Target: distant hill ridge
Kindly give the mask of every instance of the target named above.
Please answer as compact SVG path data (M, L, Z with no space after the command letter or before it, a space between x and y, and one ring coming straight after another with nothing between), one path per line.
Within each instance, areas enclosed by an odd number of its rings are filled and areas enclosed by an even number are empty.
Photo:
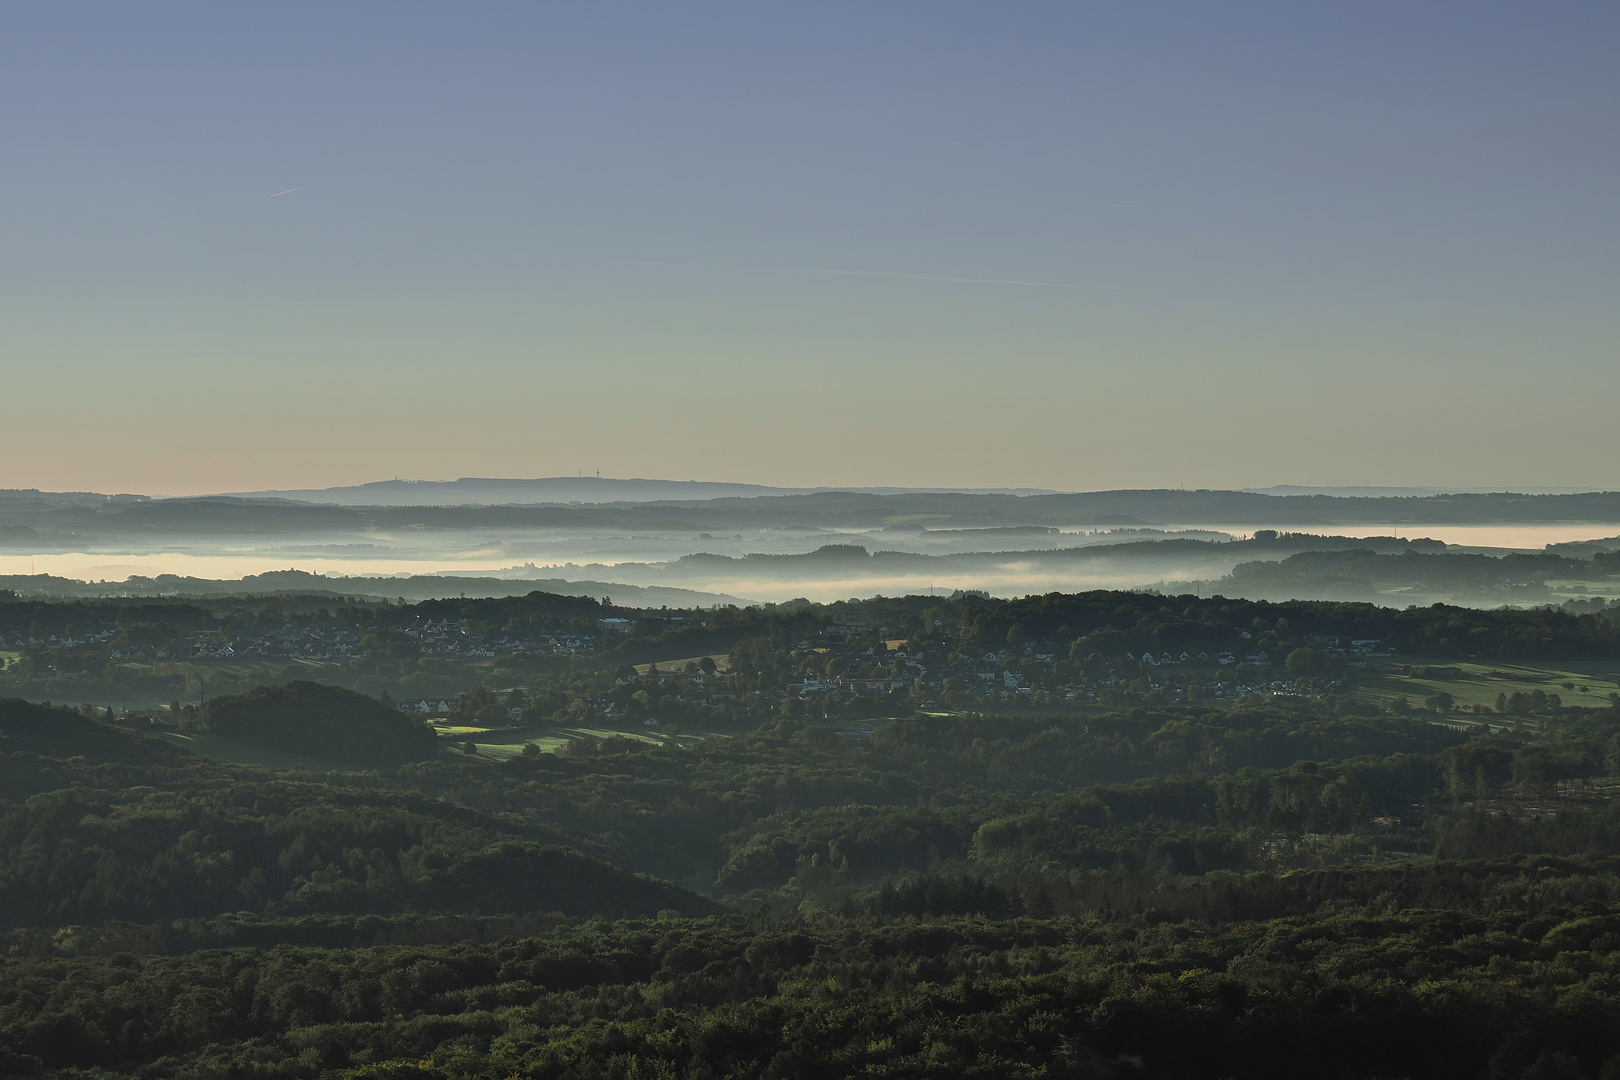
M1135 489L1083 492L843 489L802 490L688 482L562 478L558 480L475 480L412 483L406 481L314 492L277 492L147 500L17 491L0 492L0 541L36 547L54 535L72 536L77 544L97 535L130 541L162 535L263 536L425 529L652 528L669 531L773 527L880 528L910 517L928 516L928 528L1034 525L1065 526L1130 522L1148 524L1282 526L1385 523L1438 524L1533 522L1620 522L1620 491L1535 494L1503 492L1394 495L1278 494L1237 490Z
M894 494L940 492L956 492L970 494L1052 494L1051 489L1013 488L820 486L810 487L780 487L744 483L583 476L538 478L462 478L448 481L394 480L322 489L275 490L228 493L230 497L286 499L305 502L371 506L421 506L475 504L492 505L581 502L586 503L643 502L813 494L824 492L853 492L867 494Z
M665 586L639 586L607 581L517 577L510 571L497 575L420 574L406 577L321 575L299 570L280 570L234 579L215 579L167 574L148 576L133 575L120 582L95 582L49 574L0 575L0 599L6 592L33 597L72 598L135 597L188 598L283 596L310 596L417 601L465 596L488 597L521 596L537 593L610 599L617 608L747 606L755 601L728 594Z

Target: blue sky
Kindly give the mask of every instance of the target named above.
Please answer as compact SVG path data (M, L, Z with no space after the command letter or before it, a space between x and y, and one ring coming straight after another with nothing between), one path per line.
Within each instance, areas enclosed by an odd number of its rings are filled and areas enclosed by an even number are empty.
M1620 393L1620 218L1614 206L1620 150L1620 7L1600 4L135 5L12 5L0 17L0 372L14 405L0 434L0 485L174 493L472 475L638 475L777 483L1099 487L1355 483L1616 486L1612 409Z

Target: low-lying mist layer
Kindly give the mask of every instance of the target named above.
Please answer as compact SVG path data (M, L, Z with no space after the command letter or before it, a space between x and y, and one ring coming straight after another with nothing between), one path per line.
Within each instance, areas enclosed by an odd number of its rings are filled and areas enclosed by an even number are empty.
M1620 547L1620 495L1473 495L1355 498L1223 492L1142 491L1081 494L823 492L618 503L351 506L260 498L153 499L21 492L0 492L0 587L37 595L209 595L223 587L270 592L293 588L397 599L551 591L596 595L617 590L623 602L647 606L771 602L976 589L1003 595L1103 588L1165 588L1271 598L1341 598L1400 604L1446 601L1481 605L1543 603L1616 592L1601 557ZM1534 553L1477 546L1492 538L1530 546ZM1300 519L1316 523L1310 531L1275 528Z

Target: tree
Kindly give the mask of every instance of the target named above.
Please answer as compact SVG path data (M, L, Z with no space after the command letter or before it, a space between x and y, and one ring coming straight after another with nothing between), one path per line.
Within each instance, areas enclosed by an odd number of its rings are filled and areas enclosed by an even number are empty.
M1055 905L1044 883L1042 883L1029 903L1028 910L1031 917L1040 920L1051 919L1055 913Z
M1285 661L1288 672L1296 677L1314 678L1323 674L1327 666L1327 658L1319 651L1309 646L1305 646L1290 652Z

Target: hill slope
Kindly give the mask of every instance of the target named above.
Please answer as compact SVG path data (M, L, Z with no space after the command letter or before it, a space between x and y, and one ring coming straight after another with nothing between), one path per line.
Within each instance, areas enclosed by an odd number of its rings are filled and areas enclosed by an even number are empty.
M0 698L0 757L11 755L41 755L55 759L81 758L90 763L118 762L128 764L178 760L178 752L132 731L89 719L72 709L13 698Z
M200 720L209 733L273 748L362 764L399 764L431 758L436 751L436 737L428 727L369 697L344 688L297 680L286 684L257 687L244 693L222 696L204 704Z
M719 911L716 903L666 881L630 872L578 851L562 831L543 822L527 824L417 792L351 786L347 778L319 781L216 762L167 745L160 739L86 719L66 709L0 698L0 933L20 927L107 926L109 921L165 926L176 920L240 916L250 921L332 917L455 916L532 916L556 911L572 917L649 917L666 910L699 917ZM458 766L433 764L424 769L454 771Z

